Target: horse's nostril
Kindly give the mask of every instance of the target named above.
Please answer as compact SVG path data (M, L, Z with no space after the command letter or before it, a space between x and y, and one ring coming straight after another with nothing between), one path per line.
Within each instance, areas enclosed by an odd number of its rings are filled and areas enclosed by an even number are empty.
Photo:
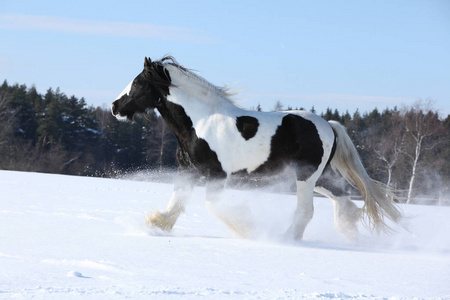
M113 102L111 105L111 110L113 116L114 114L114 117L117 113L115 106L115 105Z

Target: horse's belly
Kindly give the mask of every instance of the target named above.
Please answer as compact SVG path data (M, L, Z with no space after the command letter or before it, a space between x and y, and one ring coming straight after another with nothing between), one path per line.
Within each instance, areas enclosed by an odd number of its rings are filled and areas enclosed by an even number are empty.
M230 138L220 137L219 133L219 138L206 140L209 143L211 149L216 152L218 159L221 164L224 171L229 175L238 171L245 170L249 173L255 170L269 158L270 152L270 143L272 135L257 135L250 140L246 141L240 135Z

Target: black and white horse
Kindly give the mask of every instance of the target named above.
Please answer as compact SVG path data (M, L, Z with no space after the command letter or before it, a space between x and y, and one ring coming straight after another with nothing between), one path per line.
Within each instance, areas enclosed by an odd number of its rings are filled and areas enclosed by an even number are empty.
M261 112L245 110L234 104L227 90L213 85L176 62L173 57L167 56L155 62L145 57L144 69L124 90L112 104L112 113L120 120L133 120L134 116L156 108L177 137L178 145L177 156L180 172L192 178L203 176L207 179L206 193L207 205L231 230L244 237L251 235L251 222L245 219L248 212L242 206L232 213L217 209L221 200L220 193L224 188L227 177L234 174L245 174L249 176L273 175L289 166L295 170L297 185L297 206L293 221L286 234L295 239L302 239L305 228L313 216L313 191L319 192L333 200L335 209L335 227L344 236L353 240L357 234L357 221L364 215L375 229L386 227L385 218L397 222L401 215L389 197L389 189L370 178L364 168L357 152L344 127L335 121L328 122L316 115L307 111ZM147 222L169 232L184 209L195 181L189 180L176 184L168 206L164 212L156 211L147 217ZM359 190L365 202L362 209L358 209L338 182L341 175Z

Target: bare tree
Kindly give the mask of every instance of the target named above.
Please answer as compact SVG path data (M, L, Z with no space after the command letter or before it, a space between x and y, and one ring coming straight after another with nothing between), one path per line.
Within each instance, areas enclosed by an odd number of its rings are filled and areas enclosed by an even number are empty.
M152 162L156 162L155 164L158 168L158 170L162 170L165 164L165 160L167 156L173 141L172 136L172 132L165 122L161 117L158 117L156 121L156 125L154 128L154 134L151 136L149 141L150 145L147 155L148 160Z
M95 117L98 122L98 126L99 130L104 131L108 129L113 121L115 121L111 114L110 109L105 106L101 108L99 107L98 107L95 112Z
M402 153L408 158L411 165L411 175L409 181L409 185L407 199L407 203L411 202L414 187L417 175L419 163L422 156L423 152L434 148L439 143L439 139L429 143L425 143L431 136L439 134L442 128L439 121L438 114L432 111L432 102L429 100L424 103L422 101L418 101L415 105L408 109L404 109L403 114L403 123L409 147L402 148Z
M402 121L399 111L395 111L391 113L385 113L385 119L383 123L385 130L379 133L378 139L376 139L376 144L373 148L378 158L382 163L387 172L387 176L386 185L389 186L391 185L392 177L393 170L399 159L403 151L404 143L403 144L405 131L401 123Z
M161 171L163 167L163 160L164 152L167 141L167 134L168 129L166 124L165 121L160 118L158 121L158 127L157 127L160 131L159 158L158 165L159 163L159 170Z

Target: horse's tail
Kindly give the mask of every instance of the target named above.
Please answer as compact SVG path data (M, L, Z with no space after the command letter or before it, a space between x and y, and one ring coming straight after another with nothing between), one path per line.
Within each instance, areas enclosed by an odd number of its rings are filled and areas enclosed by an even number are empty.
M401 213L392 201L395 197L391 189L382 183L370 178L365 169L362 163L359 155L344 126L335 121L328 121L336 136L336 149L333 157L331 161L332 168L339 171L347 180L359 190L365 203L363 207L363 213L368 216L369 227L377 229L389 229L385 221L385 217L395 222L399 221L401 217Z

